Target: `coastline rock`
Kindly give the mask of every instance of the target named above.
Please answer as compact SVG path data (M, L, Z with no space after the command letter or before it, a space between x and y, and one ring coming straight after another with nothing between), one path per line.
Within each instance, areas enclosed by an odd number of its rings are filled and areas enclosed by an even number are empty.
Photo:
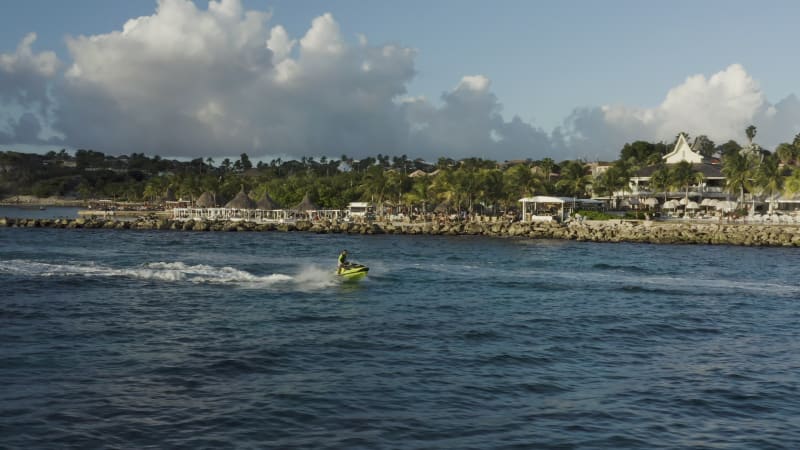
M88 229L115 229L193 231L205 232L212 231L246 232L259 231L337 233L372 235L389 234L430 235L458 235L507 237L531 239L564 239L607 243L627 242L666 244L738 245L743 246L800 246L800 225L778 224L748 224L630 221L621 220L605 221L585 221L563 224L552 222L522 223L518 222L510 223L499 221L442 224L433 222L425 223L353 223L336 221L256 224L252 222L192 220L183 221L166 218L140 218L129 220L79 217L74 219L20 219L0 217L0 227Z

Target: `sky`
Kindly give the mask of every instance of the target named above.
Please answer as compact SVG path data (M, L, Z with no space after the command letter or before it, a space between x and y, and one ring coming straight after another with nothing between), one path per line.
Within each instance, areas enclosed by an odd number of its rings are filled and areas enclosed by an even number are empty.
M246 153L253 159L391 155L425 159L478 157L496 160L552 158L557 161L579 158L589 161L616 159L623 144L637 140L672 142L679 132L707 136L719 144L732 140L746 143L745 130L751 123L757 127L756 142L769 150L800 133L800 101L797 97L800 59L795 58L800 2L769 0L756 4L737 0L673 1L667 2L563 0L481 2L464 0L381 2L362 0L315 1L311 0L75 0L8 0L0 17L0 150L38 151L85 148L115 155L138 153L184 158L231 157Z

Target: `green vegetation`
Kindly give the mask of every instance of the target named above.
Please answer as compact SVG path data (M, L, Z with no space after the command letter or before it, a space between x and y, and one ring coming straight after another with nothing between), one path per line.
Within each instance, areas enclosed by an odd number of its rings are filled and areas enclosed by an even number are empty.
M256 200L266 194L283 207L295 206L306 195L323 208L342 209L351 201L387 202L431 211L438 206L481 214L495 214L517 208L519 198L532 195L547 195L577 197L614 195L629 190L628 179L642 168L657 166L651 177L651 185L655 191L688 191L689 186L703 181L689 163L664 166L661 159L675 145L637 141L625 145L620 151L620 158L594 177L589 165L579 160L556 162L550 158L499 163L481 158L468 158L457 161L442 157L435 163L381 154L359 160L343 155L338 159L303 157L299 160L260 162L254 166L246 153L235 160L225 158L218 164L211 158L186 161L169 160L137 153L115 157L93 150L78 150L72 155L64 150L43 155L8 151L0 152L0 199L21 195L72 197L85 200L102 198L120 201L159 203L170 195L187 200L195 200L204 192L213 192L221 205L243 189ZM694 140L694 147L707 156L718 158L727 181L725 189L738 197L747 192L769 196L800 193L800 171L798 165L800 134L790 143L780 143L772 154L753 143L756 128L751 125L746 131L749 143L744 148L733 140L717 146L703 134Z
M260 162L254 167L246 153L234 162L226 158L217 166L212 158L184 162L137 154L114 157L92 150L78 150L73 157L65 151L43 155L0 151L0 197L5 198L16 195L65 196L88 200L102 198L124 201L159 203L171 193L176 198L195 200L205 191L215 193L221 204L233 198L242 188L256 200L267 194L280 205L287 207L298 203L306 195L323 208L344 208L351 201L387 202L412 206L429 211L442 204L453 210L463 210L478 213L493 213L516 207L519 198L533 193L556 195L586 195L590 171L584 164L572 161L563 163L568 169L566 177L559 177L560 166L552 161L523 161L502 164L478 158L470 158L458 161L442 158L433 165L420 160L380 155L357 160L344 155L339 159L304 157L299 160Z
M587 220L604 220L619 219L619 216L610 214L605 212L590 210L580 210L575 213L580 216Z

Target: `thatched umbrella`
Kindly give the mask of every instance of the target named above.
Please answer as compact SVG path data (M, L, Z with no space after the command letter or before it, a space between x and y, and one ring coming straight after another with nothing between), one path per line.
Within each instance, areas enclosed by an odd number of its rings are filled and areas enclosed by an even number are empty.
M666 202L662 205L663 210L664 209L676 209L679 205L680 204L676 201L674 200L670 200Z
M200 196L195 203L197 207L203 208L207 208L216 207L217 203L214 194L208 191L204 191Z
M258 209L267 210L273 210L280 209L278 205L269 195L266 191L265 191L261 199L256 202Z
M658 205L658 199L657 199L653 197L648 197L650 198L646 198L641 202L644 204L649 207L654 207Z
M294 207L295 210L302 211L317 210L320 208L311 201L308 194L306 194L300 203Z
M249 197L244 191L243 188L234 198L225 205L225 208L236 209L256 209L256 202Z

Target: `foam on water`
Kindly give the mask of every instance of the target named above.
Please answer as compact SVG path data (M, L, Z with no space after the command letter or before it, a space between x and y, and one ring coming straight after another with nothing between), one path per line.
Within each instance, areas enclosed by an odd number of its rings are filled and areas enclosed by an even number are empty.
M0 261L0 272L25 277L73 277L102 278L119 277L151 281L182 282L201 284L231 284L246 288L266 288L279 285L296 284L304 289L328 287L333 281L332 275L324 276L321 269L305 268L296 276L279 273L264 275L258 275L228 266L218 267L202 264L192 265L181 262L153 262L127 268L115 268L91 262L74 262L70 264L55 264L26 260Z

